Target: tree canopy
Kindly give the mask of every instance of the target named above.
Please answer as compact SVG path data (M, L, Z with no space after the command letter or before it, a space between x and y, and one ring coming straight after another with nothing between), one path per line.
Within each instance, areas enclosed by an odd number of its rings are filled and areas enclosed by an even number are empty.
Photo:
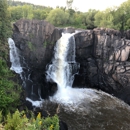
M41 6L37 6L32 4L9 0L8 2L9 4L8 10L9 10L11 18L11 21L15 21L20 19L21 18L33 19L46 20L50 22L56 26L70 26L87 29L92 29L96 27L113 28L119 30L125 30L130 29L130 0L128 0L120 5L119 7L112 7L102 11L91 9L86 12L81 12L72 8L73 0L66 0L66 7L59 7L58 5L56 9L54 9L49 7Z

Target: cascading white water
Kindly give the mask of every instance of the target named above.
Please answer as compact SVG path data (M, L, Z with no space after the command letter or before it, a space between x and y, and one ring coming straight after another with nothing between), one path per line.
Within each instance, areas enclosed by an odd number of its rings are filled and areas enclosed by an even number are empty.
M86 97L91 97L93 94L93 98L96 97L97 99L97 95L96 95L94 90L84 89L76 89L72 88L72 84L74 79L74 74L76 73L77 69L79 66L80 65L75 62L75 43L74 34L73 34L65 33L67 34L62 34L62 36L57 42L55 48L55 54L51 64L48 67L47 73L47 77L46 77L48 81L51 81L57 83L58 89L57 93L52 97L50 97L50 100L55 101L57 102L66 104L71 103L77 103L79 102ZM75 72L72 71L76 70L75 71Z
M49 81L51 80L58 84L58 90L61 90L62 88L69 87L72 79L71 75L70 66L67 60L67 54L69 47L69 41L71 37L73 38L72 34L62 34L62 35L61 39L58 40L56 45L55 48L55 53L53 61L52 59L52 63L53 64L49 65L49 67L47 71L47 80ZM71 59L71 62L74 63L75 63L75 54L71 54L69 59Z
M20 50L16 47L14 42L13 39L9 38L8 37L8 42L10 50L10 59L11 65L10 69L14 71L15 71L15 73L19 74L21 79L23 83L22 84L23 88L27 89L26 90L26 96L33 97L33 95L35 95L33 88L33 82L30 77L30 75L31 75L29 71L30 71L30 70L24 59L24 57L21 57L21 63L20 60ZM37 93L40 95L37 95L41 98L40 92ZM30 87L31 89L29 92ZM24 72L25 69L26 72ZM24 67L24 70L23 69Z
M8 38L8 42L10 50L10 61L12 64L11 63L11 68L9 68L19 74L20 74L24 71L23 70L20 63L19 55L19 51L17 47L15 45L14 41L10 38Z

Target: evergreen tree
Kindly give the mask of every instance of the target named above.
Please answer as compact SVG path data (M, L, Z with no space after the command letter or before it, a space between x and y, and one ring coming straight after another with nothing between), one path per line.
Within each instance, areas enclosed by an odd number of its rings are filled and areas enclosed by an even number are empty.
M11 26L10 22L9 13L7 11L7 6L8 8L7 4L7 0L0 0L0 43L5 44L3 43L7 42L7 39L11 33Z

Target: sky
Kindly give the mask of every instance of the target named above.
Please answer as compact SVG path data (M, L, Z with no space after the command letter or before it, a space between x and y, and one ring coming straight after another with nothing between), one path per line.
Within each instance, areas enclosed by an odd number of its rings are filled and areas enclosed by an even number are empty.
M107 8L115 6L118 6L124 2L128 0L73 0L73 8L83 12L86 12L90 9L102 10L101 11L106 9ZM66 6L66 0L15 0L18 1L27 2L32 3L37 5L41 5L48 6L55 8L57 6Z

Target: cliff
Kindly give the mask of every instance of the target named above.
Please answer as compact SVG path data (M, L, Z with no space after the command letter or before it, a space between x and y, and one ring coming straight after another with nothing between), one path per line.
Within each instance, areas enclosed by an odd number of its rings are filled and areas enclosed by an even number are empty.
M125 32L123 37L121 32L111 29L99 29L97 28L93 30L85 30L76 34L75 33L76 51L76 61L80 63L80 67L79 72L75 77L74 84L73 82L73 87L80 87L87 88L85 87L100 89L118 97L130 104L130 60L129 56L130 44L130 40L125 38L130 38L129 31ZM51 62L53 54L54 46L57 40L61 37L61 33L67 29L63 29L57 28L45 21L31 20L23 20L21 19L14 24L13 37L17 47L21 50L21 54L24 58L29 68L30 72L30 77L33 82L36 95L38 95L38 88L41 88L42 98L46 98L52 94L56 91L56 85L53 83L47 83L45 77L46 65ZM74 29L70 28L67 30L70 32L74 32ZM31 87L28 87L28 91L29 89Z

